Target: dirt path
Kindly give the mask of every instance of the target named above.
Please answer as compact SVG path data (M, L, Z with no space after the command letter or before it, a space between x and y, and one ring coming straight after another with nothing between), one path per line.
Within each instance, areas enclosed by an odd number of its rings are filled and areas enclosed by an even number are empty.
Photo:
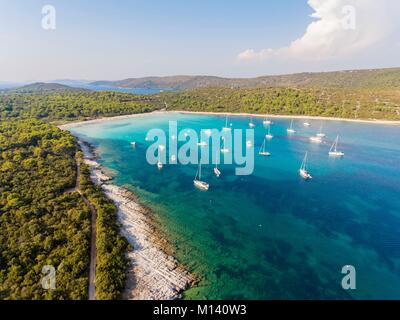
M88 297L89 295L89 300L96 300L95 293L95 282L96 260L96 221L97 215L96 210L92 204L84 197L80 191L79 191L84 201L89 207L91 211L91 236L90 253L90 257L89 280L89 290Z
M77 172L76 183L75 187L65 191L68 192L78 192L85 203L90 209L91 213L91 229L90 252L90 258L89 275L89 279L88 296L89 300L96 300L95 293L95 282L96 260L96 226L97 212L94 206L90 202L84 195L81 190L80 185L81 168L80 167L80 159L76 159L77 167Z

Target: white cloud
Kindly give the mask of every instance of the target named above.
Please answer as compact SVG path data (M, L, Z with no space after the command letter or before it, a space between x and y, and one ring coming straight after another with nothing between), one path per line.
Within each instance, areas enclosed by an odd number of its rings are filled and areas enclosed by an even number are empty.
M328 60L334 57L348 56L356 52L359 52L380 43L390 36L400 25L398 14L400 13L400 1L396 0L308 0L309 6L313 8L314 12L311 16L317 20L309 24L305 33L301 38L295 40L286 47L275 49L270 48L259 51L252 49L248 49L238 55L238 60L257 60L261 61L274 59L295 60L310 60L319 61Z

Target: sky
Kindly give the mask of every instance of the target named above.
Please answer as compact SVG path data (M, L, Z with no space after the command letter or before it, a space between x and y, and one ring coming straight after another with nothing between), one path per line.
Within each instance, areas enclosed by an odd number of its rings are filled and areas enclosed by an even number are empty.
M58 79L115 80L133 77L177 75L213 75L227 77L251 77L276 74L390 67L400 67L400 1L395 0L167 0L9 0L0 0L0 81L16 82L31 81L46 81Z

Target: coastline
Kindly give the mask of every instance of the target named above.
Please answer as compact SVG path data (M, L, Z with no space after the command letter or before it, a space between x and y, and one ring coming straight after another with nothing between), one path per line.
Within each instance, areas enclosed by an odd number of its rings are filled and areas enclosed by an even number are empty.
M336 121L340 121L362 123L376 124L393 125L400 125L400 120L384 120L372 119L368 120L358 119L340 118L336 117L311 116L295 115L285 115L261 114L243 113L221 112L204 112L198 111L200 112L194 111L170 111L175 112L183 114L187 114L218 115L233 116L246 117L263 118L288 119L294 119L313 120Z
M111 117L106 117L95 119L88 120L84 121L76 121L63 124L56 126L62 130L67 130L84 125L102 123L111 121L115 121L134 118L139 118L148 116L164 114L171 113L177 113L173 111L153 111L153 112L124 115Z
M93 183L102 188L105 195L114 202L118 210L117 216L121 227L121 233L128 241L133 248L127 252L129 265L123 298L130 300L169 300L180 299L181 293L196 282L195 276L187 271L172 255L172 248L159 228L149 209L140 204L137 198L133 193L126 189L110 183L112 178L106 175L97 161L88 143L78 140L79 144L84 155L84 163L90 167L90 176Z
M314 116L292 115L277 115L269 114L265 115L261 114L244 113L222 112L189 111L170 110L172 111L155 111L147 113L142 113L110 117L105 117L97 119L73 122L60 125L58 127L63 130L67 130L84 125L101 123L113 121L157 115L168 114L181 114L204 115L249 117L260 118L264 119L265 117L273 119L287 119L310 120L338 121L369 124L388 125L396 125L400 126L400 120L381 120L373 119L367 120L332 117Z
M112 184L110 178L98 162L91 146L86 142L78 140L84 155L84 162L90 167L91 179L96 185L101 187L105 195L112 200L118 209L118 221L121 226L121 233L128 241L134 249L126 253L130 264L127 273L126 287L123 294L123 299L134 300L168 300L179 299L183 291L194 285L197 281L196 277L192 274L172 256L172 247L168 242L156 222L150 210L139 203L136 195L125 188ZM181 114L248 117L252 116L262 120L266 115L243 113L219 112L162 111L134 114L67 123L57 127L63 130L69 130L79 126L102 123L134 118L142 118L156 115ZM298 119L340 121L384 125L400 125L400 121L343 119L331 117L321 117L278 115L267 115L270 119Z

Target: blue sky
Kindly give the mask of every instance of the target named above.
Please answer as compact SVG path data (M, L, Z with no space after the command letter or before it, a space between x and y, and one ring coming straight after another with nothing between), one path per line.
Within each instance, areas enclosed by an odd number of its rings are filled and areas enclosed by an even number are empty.
M346 0L324 0L332 3L328 13L319 0L311 0L311 5L305 0L124 0L117 1L91 0L0 0L0 81L48 80L65 78L82 79L118 79L154 75L203 74L236 77L246 77L282 73L396 66L400 43L391 29L382 31L386 37L375 39L375 33L362 29L356 34L339 32L330 42L314 47L310 43L320 43L315 34L327 37L333 33L321 24L318 30L303 39L309 25L318 19L327 20ZM41 10L48 3L56 8L56 30L44 30L41 26L42 15ZM351 51L345 55L337 51L344 51L338 44L345 43L349 47L367 43L366 39L373 39L372 44L355 53ZM361 19L364 12L371 13L377 9L363 5L359 8ZM309 16L316 11L322 12L322 18L313 18ZM290 44L297 39L302 39L296 48L291 48ZM318 52L326 54L321 58L313 59L313 55ZM379 16L375 22L378 27L383 18ZM360 0L347 0L358 6ZM389 4L398 0L383 0ZM388 46L392 44L391 50L382 50Z

